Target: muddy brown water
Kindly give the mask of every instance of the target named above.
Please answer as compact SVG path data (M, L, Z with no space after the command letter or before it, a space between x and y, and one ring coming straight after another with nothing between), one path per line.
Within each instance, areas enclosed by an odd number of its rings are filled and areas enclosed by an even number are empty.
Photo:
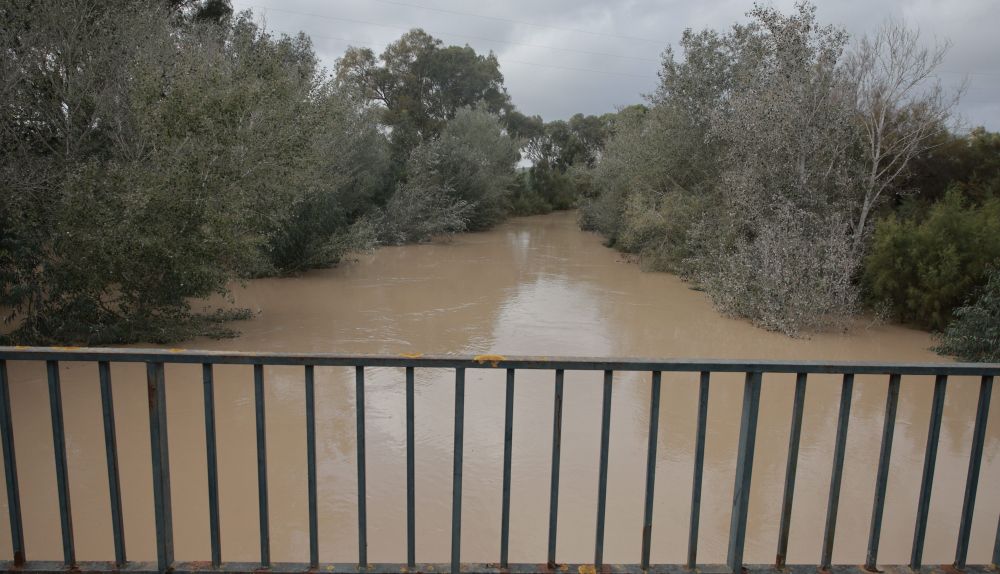
M491 231L431 244L385 248L339 267L292 278L256 280L234 292L237 303L260 311L258 318L238 324L243 336L229 341L195 340L180 345L188 348L351 353L466 353L937 362L929 334L899 326L858 324L848 332L795 340L718 315L705 296L669 274L644 273L575 225L575 213L515 219ZM339 368L316 368L320 551L321 561L357 561L354 372ZM405 562L405 396L401 369L367 369L368 555L373 562ZM304 396L301 368L265 368L272 560L308 561ZM467 374L462 561L496 562L499 553L505 373L474 369ZM252 368L226 365L215 369L223 559L254 562L259 556ZM77 555L80 560L110 559L113 553L96 364L66 363L61 368ZM515 394L510 560L542 563L546 556L553 397L552 372L518 372ZM27 552L30 559L62 559L48 400L43 364L11 362L9 368ZM588 562L593 560L601 399L601 373L566 372L558 547L559 562ZM416 380L417 561L449 560L454 387L451 372L418 369ZM166 366L176 558L206 561L210 556L201 378L197 366ZM639 562L650 375L620 373L614 381L605 562ZM653 562L682 563L686 558L697 396L696 375L666 373L662 395L652 550ZM840 389L839 378L813 376L807 393L789 553L791 563L819 562ZM864 562L886 393L886 378L864 376L855 383L834 559L835 563ZM128 552L130 559L155 559L145 374L142 365L112 366ZM932 388L929 378L903 377L880 553L881 563L907 563L913 530ZM790 376L768 375L763 386L746 551L748 563L774 560L794 383ZM953 559L978 389L977 381L955 378L949 382L924 563L950 563ZM699 552L700 562L725 561L743 377L714 375L711 389ZM1000 506L1000 400L992 404L969 563L989 562ZM7 518L0 521L0 559L11 557Z

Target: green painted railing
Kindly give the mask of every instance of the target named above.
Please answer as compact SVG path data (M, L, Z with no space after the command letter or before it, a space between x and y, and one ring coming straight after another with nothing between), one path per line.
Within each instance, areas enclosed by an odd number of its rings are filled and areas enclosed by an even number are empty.
M825 570L852 574L868 571L940 573L956 571L993 572L1000 561L1000 523L997 532L991 565L966 565L993 381L1000 373L1000 364L910 364L548 357L460 356L403 356L219 352L170 350L0 347L0 420L13 559L0 564L3 572L296 572L323 571L386 574L445 571L478 574L522 574L563 571L678 574L682 572L731 573L744 570L752 574L781 571L801 573ZM314 374L316 366L339 366L355 368L358 490L358 562L345 564L319 563ZM403 368L406 391L407 479L407 564L370 563L367 552L365 435L365 367ZM265 417L264 365L302 366L305 390L310 546L308 563L273 563L270 558ZM96 362L100 380L115 557L105 562L76 561L59 372L59 361ZM224 563L221 554L213 366L217 364L253 365L260 528L260 562ZM466 369L505 369L506 395L500 556L496 564L461 563L461 522L465 381ZM30 560L24 544L7 369L7 361L46 361L63 552L62 562ZM517 370L553 370L555 384L547 561L534 564L510 564L508 558L514 387ZM559 564L556 551L563 385L566 370L603 371L603 391L594 560L592 564ZM415 562L414 371L420 368L454 369L455 380L451 564L421 564ZM210 562L180 562L174 561L164 365L168 363L202 364L211 546ZM650 372L651 395L641 554L634 564L604 564L603 553L613 375L616 371ZM687 564L649 564L662 372L700 373L700 382ZM820 563L792 566L785 564L805 395L809 374L841 374L841 391L831 480ZM112 362L146 363L147 376L157 558L155 563L128 561L125 544L110 366ZM859 374L886 376L888 390L866 562L863 566L831 565L854 379ZM936 376L921 480L910 563L905 566L879 566L877 560L897 404L902 377L914 375ZM785 482L775 565L744 565L743 557L761 387L768 373L796 373L796 380ZM922 557L948 376L978 376L980 387L954 563L947 566L923 566ZM698 564L697 546L709 393L712 373L745 373L727 561L725 565ZM1000 484L995 478L989 484L994 491Z

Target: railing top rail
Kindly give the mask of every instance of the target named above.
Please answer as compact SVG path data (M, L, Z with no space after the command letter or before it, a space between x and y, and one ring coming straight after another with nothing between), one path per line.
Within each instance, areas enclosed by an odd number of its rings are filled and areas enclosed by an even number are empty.
M299 353L215 351L179 349L0 346L0 360L144 362L295 366L307 365L326 366L409 367L440 368L492 368L586 370L696 372L703 371L720 372L802 373L1000 376L1000 363L902 363L815 361L786 361L731 359L685 359L621 357L512 356L493 354L467 355L377 354Z

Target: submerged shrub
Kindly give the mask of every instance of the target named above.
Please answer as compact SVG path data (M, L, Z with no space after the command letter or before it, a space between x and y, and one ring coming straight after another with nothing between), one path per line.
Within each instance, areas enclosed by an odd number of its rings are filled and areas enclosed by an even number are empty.
M401 185L389 200L386 206L374 218L374 227L379 243L390 245L427 241L435 235L465 231L473 208L467 201L453 198L453 190L431 184L412 181Z
M444 193L454 204L463 203L469 207L463 214L467 219L467 227L472 230L486 229L500 222L507 216L512 185L516 175L514 167L519 159L518 143L505 134L497 116L482 110L463 108L443 128L438 138L418 145L412 152L406 166L407 178L404 188L420 188L427 194Z
M768 224L759 226L754 235L741 235L731 243L718 244L713 249L707 241L702 255L688 259L698 282L722 311L735 316L747 318L760 327L792 335L839 326L857 310L858 289L850 280L856 268L856 258L852 252L847 222L834 216L823 218L785 205Z
M939 353L955 356L962 360L978 362L1000 362L1000 268L995 268L990 272L986 284L975 299L954 311L954 318L941 338L941 344L934 349Z

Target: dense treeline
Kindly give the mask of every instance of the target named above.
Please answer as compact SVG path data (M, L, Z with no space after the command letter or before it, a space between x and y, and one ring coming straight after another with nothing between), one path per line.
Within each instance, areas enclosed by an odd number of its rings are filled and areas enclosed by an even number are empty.
M72 0L58 4L17 0L0 5L0 152L0 301L7 341L20 343L169 341L199 335L226 336L225 321L249 314L196 309L193 302L227 294L234 281L335 265L351 251L428 239L438 234L487 229L507 217L580 207L581 225L606 235L609 246L637 254L644 268L677 272L705 290L722 311L792 335L841 325L865 307L943 334L940 351L980 361L1000 357L1000 136L980 129L958 136L946 127L957 96L946 94L934 76L948 45L924 46L918 34L893 21L856 42L839 28L820 25L809 3L788 14L759 5L727 32L686 30L678 48L665 51L658 87L646 103L612 113L547 122L517 111L506 91L497 58L411 30L381 52L350 47L330 74L320 67L308 36L275 36L255 24L250 13L234 14L227 0Z
M845 31L817 23L814 6L801 3L791 15L758 5L748 15L750 20L725 32L687 30L680 43L681 59L670 49L665 53L657 91L649 98L650 107L622 118L594 168L585 171L580 223L605 235L612 246L638 254L644 267L678 272L706 291L722 311L792 335L840 325L868 303L893 311L898 319L942 330L955 310L987 282L988 270L1000 263L1000 210L997 203L997 135L976 131L967 137L951 135L946 126L957 95L946 94L934 76L948 45L924 46L917 33L891 21L872 35L851 43Z
M225 0L168 0L137 2L74 0L58 3L15 0L0 6L2 63L0 98L2 201L0 205L0 304L9 341L20 343L170 341L198 334L227 335L224 320L245 316L243 312L210 312L192 307L192 302L214 294L225 296L234 280L335 265L346 253L384 243L419 241L438 233L490 227L514 211L513 198L548 207L572 207L572 197L560 195L558 203L534 198L546 184L525 190L516 171L525 139L512 126L530 121L511 105L495 57L442 43L417 29L403 36L376 58L370 51L350 49L338 63L335 77L320 68L308 36L274 36L254 23L251 13L234 14Z
M895 319L912 323L924 328L942 330L950 323L954 311L986 284L990 269L1000 265L1000 135L978 128L964 136L942 134L935 146L913 161L912 168L900 187L896 200L876 227L870 253L866 259L863 277L869 303L888 309Z

